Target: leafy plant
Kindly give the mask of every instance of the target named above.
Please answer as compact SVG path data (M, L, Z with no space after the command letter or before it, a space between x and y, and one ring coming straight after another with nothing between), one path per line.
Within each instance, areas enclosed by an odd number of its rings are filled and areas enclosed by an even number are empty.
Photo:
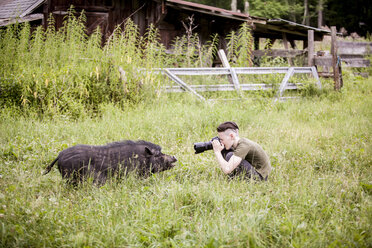
M253 39L250 28L247 23L243 23L240 28L237 32L232 31L227 37L228 42L227 46L228 58L231 63L231 66L243 67L252 66L252 61Z

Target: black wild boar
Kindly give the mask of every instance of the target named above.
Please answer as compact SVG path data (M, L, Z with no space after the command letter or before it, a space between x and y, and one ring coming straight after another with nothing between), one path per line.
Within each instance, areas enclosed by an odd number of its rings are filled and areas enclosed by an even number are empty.
M75 185L89 177L92 177L94 183L98 185L105 184L107 177L111 175L119 178L126 175L128 172L135 171L141 176L148 176L149 174L164 171L172 168L177 160L174 156L170 156L162 153L160 146L143 140L137 141L125 140L127 141L115 142L102 146L78 145L66 149L60 152L58 156L45 170L43 174L49 173L54 164L58 161L58 168L63 178L70 183Z

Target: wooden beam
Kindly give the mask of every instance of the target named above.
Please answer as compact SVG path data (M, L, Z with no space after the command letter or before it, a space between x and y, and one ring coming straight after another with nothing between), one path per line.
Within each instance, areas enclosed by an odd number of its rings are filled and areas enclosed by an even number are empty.
M288 42L286 33L283 32L282 34L283 36L283 43L285 50L288 50ZM287 57L289 65L292 66L294 65L293 62L292 58L289 58Z
M240 89L239 85L239 81L236 73L234 69L235 68L231 68L226 56L226 55L223 49L219 49L221 50L218 50L218 55L221 60L224 67L229 69L231 74L228 76L229 82L233 84L237 92L239 92Z
M301 55L305 52L301 50L292 50L276 49L272 49L270 50L256 50L252 51L252 54L257 57L269 56L272 57L280 57L293 58Z
M294 68L292 67L290 67L287 72L281 83L277 94L277 98L280 98L282 95L288 83L289 78L293 76L294 72Z
M297 48L295 41L295 40L292 39L288 41L290 42L292 48L295 49Z
M368 55L372 54L372 42L353 42L341 41L337 41L338 54L342 56L343 55Z
M172 73L167 69L164 69L165 72L168 76L170 78L175 82L181 86L184 89L190 92L196 96L201 100L205 101L205 98L199 94L193 89L191 88L178 77Z
M285 49L288 50L288 42L286 33L283 32L282 34L283 38L283 44Z
M221 84L219 85L190 85L190 89L191 88L196 91L202 92L219 91L235 91L235 89L233 85L227 84ZM274 88L272 84L241 84L241 90L244 91L267 90L271 90ZM162 88L164 88L166 92L183 92L185 91L182 87L178 85L173 85L175 86L166 86ZM288 83L285 89L287 90L291 90L298 89L298 85L299 86L303 85L301 84Z
M365 68L370 66L370 62L368 59L358 58L342 58L341 61L345 67L360 68ZM328 56L326 57L315 57L314 60L314 65L326 67L332 67L333 65L333 60L332 56Z
M305 40L307 36L307 35L308 34L296 31L290 30L286 28L283 28L268 24L264 25L266 26L265 28L269 30L272 30L277 31L281 33L284 33L282 32L289 34L297 35L303 37Z
M308 61L308 66L313 66L314 64L313 60L314 58L314 31L312 30L308 30L308 59L307 63Z
M315 66L312 66L311 68L314 79L315 78L317 86L320 88L322 87L319 77L317 70Z
M258 36L254 36L254 50L259 50L259 41L260 37Z
M84 10L88 11L103 12L108 12L113 8L111 7L101 6L83 5L74 5L74 9L79 12L84 9ZM55 5L53 11L67 11L70 7L70 5Z
M331 45L332 63L334 75L334 88L337 92L338 91L341 89L340 77L339 66L341 63L342 62L338 59L337 52L337 39L336 35L337 31L335 26L332 26L331 29Z

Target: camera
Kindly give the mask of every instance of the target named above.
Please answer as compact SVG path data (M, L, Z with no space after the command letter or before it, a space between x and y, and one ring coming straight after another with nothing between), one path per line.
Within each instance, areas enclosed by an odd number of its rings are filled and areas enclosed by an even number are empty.
M194 143L194 146L195 154L201 153L208 150L212 150L213 149L212 142L213 140L217 140L219 141L221 140L217 137L215 137L211 139L211 141L206 142L202 142Z

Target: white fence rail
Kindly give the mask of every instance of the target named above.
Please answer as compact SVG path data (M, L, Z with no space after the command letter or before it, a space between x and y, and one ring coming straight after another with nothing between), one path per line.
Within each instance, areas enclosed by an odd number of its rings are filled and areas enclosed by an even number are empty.
M298 84L289 83L289 79L295 74L310 74L315 78L317 86L321 89L321 83L319 79L318 72L314 66L310 67L231 67L223 50L217 51L224 67L210 68L175 68L153 69L154 72L165 74L178 85L172 86L164 86L166 92L182 92L187 91L191 93L201 100L205 101L206 99L197 92L216 91L236 91L239 93L240 91L261 90L273 89L273 85L263 84L240 84L238 76L239 74L246 75L278 74L285 74L285 75L279 87L277 94L277 99L282 98L283 92L287 89L297 89ZM188 76L219 75L226 75L230 84L208 85L194 85L185 83L178 75ZM119 68L122 78L125 78L125 73L121 67Z
M297 89L298 84L289 83L289 79L295 74L310 74L315 78L317 86L321 89L321 83L317 71L315 67L232 67L228 68L172 68L158 69L156 70L166 75L178 85L172 86L165 86L165 92L180 92L189 91L201 100L205 100L205 98L196 92L215 91L234 91L265 90L272 89L273 85L263 84L240 84L237 75L242 74L249 75L272 74L285 74L285 75L279 87L277 94L277 98L281 98L285 89ZM201 75L228 75L232 81L232 84L209 85L190 85L186 83L178 77L180 75L188 76Z

